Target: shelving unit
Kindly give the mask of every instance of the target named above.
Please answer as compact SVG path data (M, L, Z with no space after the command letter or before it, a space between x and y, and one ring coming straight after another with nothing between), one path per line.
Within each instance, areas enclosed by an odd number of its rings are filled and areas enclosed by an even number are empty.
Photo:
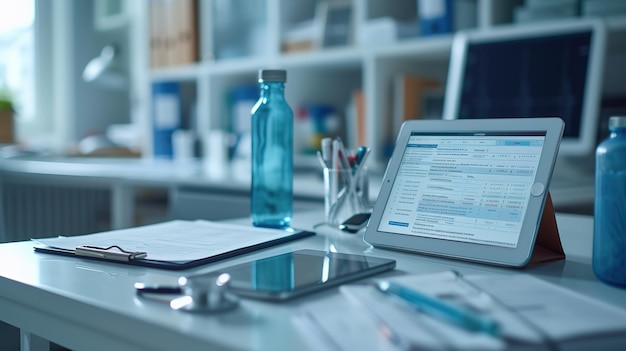
M341 136L346 138L346 108L351 102L355 91L362 90L365 97L365 143L372 147L375 165L384 165L386 161L384 149L392 143L389 122L392 106L393 78L401 74L413 74L436 80L445 86L453 34L421 36L373 46L359 46L357 38L369 21L389 16L397 21L417 20L417 0L349 0L352 5L354 41L345 47L319 48L313 42L313 50L282 53L282 39L287 29L305 21L314 21L320 8L318 0L204 0L198 2L199 61L190 65L153 69L149 68L149 52L135 52L134 70L137 111L134 120L139 122L147 136L143 150L146 157L151 156L150 93L149 84L162 81L180 81L187 92L183 99L188 106L185 111L196 111L196 121L191 124L189 116L184 116L186 126L193 125L199 136L212 129L227 129L229 112L225 101L229 91L239 84L255 84L258 70L264 68L283 68L288 70L286 97L295 112L301 106L314 102L332 105L341 117ZM525 4L520 0L456 0L470 3L475 9L475 30L498 30L499 26L520 25L512 23L514 7ZM134 5L135 17L147 43L149 36L149 0L143 0ZM626 29L626 16L607 18L608 28L622 37ZM312 164L309 156L297 155L296 164Z

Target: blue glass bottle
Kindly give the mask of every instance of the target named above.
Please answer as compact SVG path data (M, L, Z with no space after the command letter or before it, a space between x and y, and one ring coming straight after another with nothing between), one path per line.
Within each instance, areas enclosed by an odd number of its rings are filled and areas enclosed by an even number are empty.
M282 70L259 70L260 97L252 109L252 171L251 194L251 214L253 225L263 227L282 228L290 226L292 217L293 175L293 113L284 96L284 84L286 80L286 71Z
M596 187L594 217L593 267L595 275L601 280L609 284L626 286L626 117L610 117L609 122L610 137L598 145L596 152Z

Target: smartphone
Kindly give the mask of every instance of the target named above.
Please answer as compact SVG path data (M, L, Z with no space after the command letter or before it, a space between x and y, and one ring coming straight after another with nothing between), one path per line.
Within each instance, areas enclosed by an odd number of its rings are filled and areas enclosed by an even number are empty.
M358 232L362 228L366 226L368 222L371 215L370 213L360 213L352 216L345 221L339 225L339 229L347 232L354 233Z
M229 290L242 297L278 301L286 300L325 289L378 273L394 269L396 264L395 260L354 254L336 253L314 250L299 250L293 252L265 258L225 268L219 272L231 274Z

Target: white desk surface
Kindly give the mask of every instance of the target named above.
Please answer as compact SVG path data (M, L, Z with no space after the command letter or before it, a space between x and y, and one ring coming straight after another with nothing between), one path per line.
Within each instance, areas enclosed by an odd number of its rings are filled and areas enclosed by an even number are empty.
M234 165L225 173L220 176L209 176L204 171L201 162L179 163L169 160L109 158L32 156L15 158L0 159L0 171L17 172L23 174L43 175L57 177L68 177L69 182L88 181L124 188L147 186L159 187L192 186L242 192L249 192L249 169L240 169L241 165ZM593 181L576 185L575 189L552 184L551 194L554 206L586 204L592 202L594 197ZM299 172L294 178L294 195L302 197L323 199L323 185L320 172ZM370 177L370 197L374 201L382 180L382 173ZM125 227L131 223L126 217L118 227Z
M396 273L423 273L441 271L453 268L463 273L488 272L504 274L527 273L626 309L626 290L605 285L594 277L590 263L593 222L591 217L568 215L556 215L568 260L546 264L530 269L507 269L419 255L371 248L362 241L362 234L352 235L321 227L316 236L188 271L174 272L35 253L31 242L0 244L0 319L22 329L23 340L33 334L75 350L196 350L239 349L268 350L305 350L310 348L291 323L291 317L298 307L309 302L337 298L338 292L334 289L282 303L270 303L245 299L235 311L216 315L200 315L171 310L166 305L136 297L133 286L135 282L175 282L179 275L214 271L231 264L305 248L328 250L332 247L339 251L393 258L397 260ZM309 228L322 220L322 213L296 213L294 227Z

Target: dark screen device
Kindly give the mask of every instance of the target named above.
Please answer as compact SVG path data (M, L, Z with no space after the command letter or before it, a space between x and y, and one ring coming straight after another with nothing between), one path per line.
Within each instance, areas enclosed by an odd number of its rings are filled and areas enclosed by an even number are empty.
M370 213L360 213L352 216L345 221L339 225L339 229L349 232L354 233L366 226L371 215Z
M231 274L229 290L242 297L277 301L286 300L332 287L378 273L395 269L395 260L354 254L336 253L313 250L299 250L293 252L265 258L225 268L219 272Z
M558 116L566 122L563 137L559 147L559 155L572 156L585 156L594 150L598 125L598 114L602 97L603 69L606 55L607 29L605 23L592 19L583 21L539 24L531 26L511 26L501 31L465 31L454 37L445 93L443 119L475 119L511 117L521 118Z

